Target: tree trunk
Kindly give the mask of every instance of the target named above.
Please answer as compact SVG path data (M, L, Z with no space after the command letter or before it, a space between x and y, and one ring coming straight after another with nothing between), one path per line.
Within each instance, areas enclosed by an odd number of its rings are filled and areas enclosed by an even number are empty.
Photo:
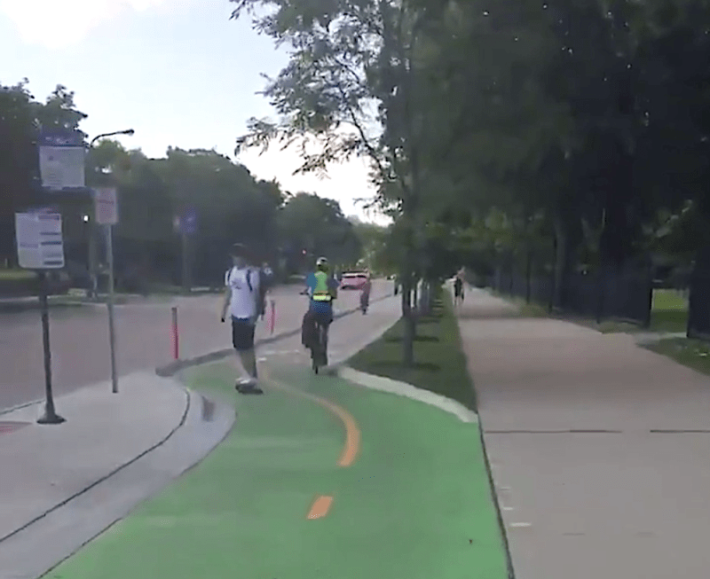
M710 339L710 301L708 297L710 293L710 246L705 245L698 250L690 282L689 307L687 327L687 337L707 340Z
M531 287L532 265L532 252L529 248L526 253L526 291L525 299L527 304L530 304L531 300Z
M414 362L414 341L416 329L414 313L412 310L412 290L411 275L407 275L403 280L402 285L402 309L404 321L404 328L402 344L403 344L403 365L407 367L413 366Z
M564 299L564 290L563 286L564 282L567 259L567 251L568 237L566 228L561 218L558 214L554 219L555 241L554 287L552 304L554 308L562 308Z

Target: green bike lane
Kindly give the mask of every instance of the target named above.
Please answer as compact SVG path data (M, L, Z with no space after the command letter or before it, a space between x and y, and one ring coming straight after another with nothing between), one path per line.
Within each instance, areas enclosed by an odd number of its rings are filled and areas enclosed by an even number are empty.
M372 391L331 376L314 376L304 367L269 365L265 396L240 396L233 392L233 372L226 363L216 363L189 371L189 387L235 407L238 418L229 436L204 461L48 574L52 579L178 579L242 577L246 579L363 579L371 576L392 579L504 579L507 575L505 552L493 502L477 424L465 423L437 408L391 394Z

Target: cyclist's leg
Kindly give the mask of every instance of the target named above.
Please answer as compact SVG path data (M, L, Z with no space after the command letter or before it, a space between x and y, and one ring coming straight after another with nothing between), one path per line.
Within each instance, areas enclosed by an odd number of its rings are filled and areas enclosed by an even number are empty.
M324 329L323 352L323 359L326 366L328 365L328 350L329 334L329 330L333 321L333 314L332 309L325 320Z
M332 317L332 313L320 312L317 319L318 329L318 343L319 347L318 358L320 365L325 366L327 365L328 330Z

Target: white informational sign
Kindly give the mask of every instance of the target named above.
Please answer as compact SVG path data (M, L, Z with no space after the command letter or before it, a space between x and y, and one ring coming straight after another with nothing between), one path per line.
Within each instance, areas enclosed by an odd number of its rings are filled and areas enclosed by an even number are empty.
M81 134L77 132L68 131L57 133L43 133L38 142L39 154L39 161L42 187L51 191L60 191L70 189L83 189L85 185L85 159L86 151Z
M95 213L96 223L103 225L114 225L118 223L118 213L117 192L116 188L96 188L94 191Z
M25 269L39 270L63 268L65 264L62 231L62 215L53 211L43 210L40 211L16 214L16 236L19 266Z

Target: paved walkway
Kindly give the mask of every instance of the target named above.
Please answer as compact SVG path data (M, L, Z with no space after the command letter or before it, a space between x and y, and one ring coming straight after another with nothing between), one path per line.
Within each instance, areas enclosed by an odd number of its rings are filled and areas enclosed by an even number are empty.
M511 305L480 290L471 289L461 314L460 328L478 395L480 416L517 579L695 579L709 575L710 559L707 541L710 532L710 379L670 360L638 347L631 335L602 333L554 319L521 319Z
M119 394L112 394L110 383L99 383L56 397L57 412L68 420L61 425L45 426L35 424L43 405L32 405L0 415L0 462L3 466L0 478L0 579L34 579L78 548L203 457L222 439L233 422L234 413L186 391L172 380L159 378L152 371L129 374L121 377ZM338 321L333 344L335 357L347 355L347 348L357 348L378 336L393 322L393 299L373 304L372 316L355 314L350 322ZM280 363L303 356L299 335L273 342L271 356ZM303 312L294 299L277 322L275 334L298 329ZM217 304L200 300L189 304L193 311L202 307L202 314L214 316ZM347 306L357 298L354 294L343 299ZM261 328L261 336L270 334Z
M237 396L233 389L233 373L227 362L215 363L189 371L190 383L211 397L234 404L239 417L231 434L200 466L52 572L51 579L179 579L239 577L254 579L362 579L369 576L396 579L505 579L506 569L503 545L497 525L476 421L461 421L457 416L400 396L368 390L339 378L311 374L298 336L261 349L265 396ZM343 359L380 334L399 317L399 300L391 299L373 304L367 317L357 313L334 323L330 338L331 355Z
M173 301L149 301L116 306L117 353L119 374L125 375L167 364L172 361L171 322L171 306L177 305L179 309L180 347L181 357L188 358L230 346L229 324L220 324L219 316L221 296L178 297ZM72 391L110 378L110 366L107 312L105 306L93 306L51 309L51 337L55 391L60 394ZM0 315L0 410L42 398L44 390L44 378L42 360L42 334L38 311ZM307 299L298 295L300 287L286 286L276 289L277 312L275 334L299 328ZM342 292L336 306L340 311L354 307L358 304L358 292ZM391 282L376 282L373 288L373 299L392 290ZM262 321L257 328L257 338L270 337L270 327Z

